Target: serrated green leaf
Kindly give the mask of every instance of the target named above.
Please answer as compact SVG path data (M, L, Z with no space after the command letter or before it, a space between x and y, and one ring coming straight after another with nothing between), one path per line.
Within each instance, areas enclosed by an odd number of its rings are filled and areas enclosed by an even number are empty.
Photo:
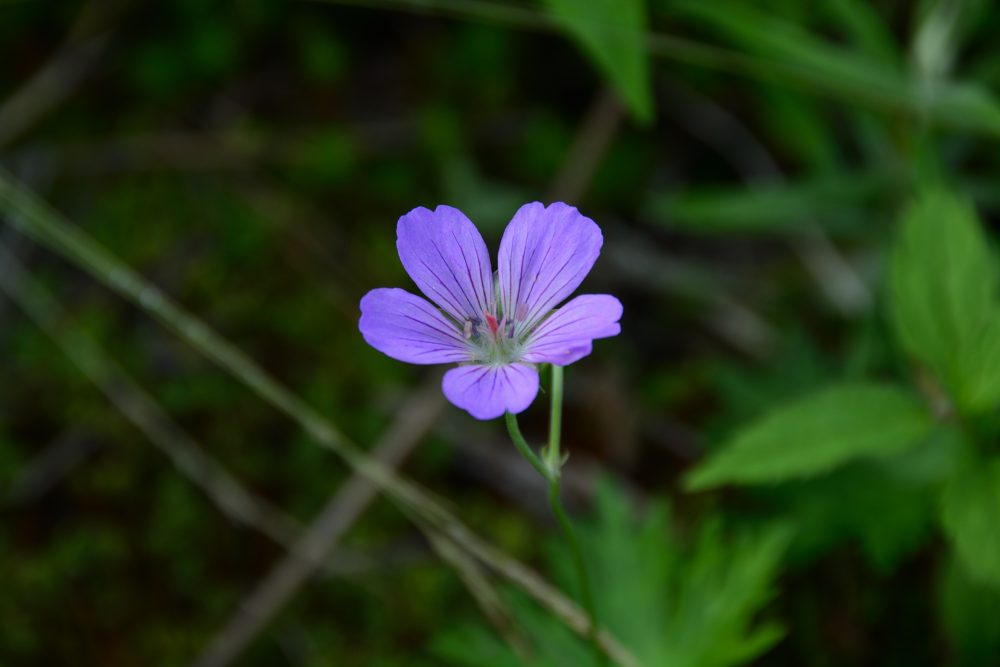
M596 517L578 527L600 621L619 637L644 665L679 667L730 667L755 659L783 636L783 629L774 622L757 622L759 612L774 594L774 583L791 535L783 526L751 534L725 535L718 520L703 523L693 545L685 545L670 531L667 505L652 501L641 515L636 513L623 490L604 482L598 490ZM562 667L591 664L588 643L522 597L514 596L509 607L533 643L533 653L525 660L518 659L510 649L482 626L460 625L443 632L434 642L435 650L449 665L505 667ZM550 562L558 581L570 592L576 592L570 554L561 539L550 548Z
M450 666L459 667L559 667L570 664L586 665L593 661L588 651L588 645L578 641L566 627L519 596L509 596L508 606L529 635L543 640L536 643L538 647L526 656L519 656L497 636L478 623L468 621L456 623L433 639L432 646L433 652Z
M652 117L653 105L648 57L646 46L647 15L645 0L544 0L549 12L584 49L627 104L636 119L647 123Z
M895 331L904 348L929 367L964 411L975 412L994 407L1000 400L1000 304L997 300L998 276L997 266L973 209L945 192L935 190L924 193L905 213L900 233L893 252L890 279L890 310Z
M967 461L965 465L958 468L946 484L942 498L942 524L957 553L959 560L972 578L1000 589L1000 458L984 462Z
M934 422L914 397L899 388L871 383L852 383L829 388L775 410L739 432L704 464L695 470L687 479L688 489L701 489L731 482L748 484L777 482L807 477L831 470L852 460L885 456L897 453L916 444L931 432Z
M779 573L779 567L790 540L790 533L783 525L755 534L747 533L726 537L719 521L709 521L702 527L695 545L678 570L674 572L671 613L666 622L667 630L661 640L664 651L645 658L648 665L676 665L682 667L726 667L750 662L770 648L784 636L784 628L775 621L754 622L755 615L774 595L773 585ZM663 660L652 660L658 654Z

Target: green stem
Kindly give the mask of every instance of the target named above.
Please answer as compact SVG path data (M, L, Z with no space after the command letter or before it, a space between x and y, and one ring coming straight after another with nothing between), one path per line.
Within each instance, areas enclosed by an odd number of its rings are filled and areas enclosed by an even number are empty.
M596 609L588 575L582 551L571 522L561 502L560 495L561 484L558 474L550 480L548 494L549 502L551 509L562 529L567 543L573 556L574 564L577 574L582 604L588 615L590 623L588 634L595 659L595 664L604 667L608 665L607 657L601 647L598 632Z
M561 468L563 462L560 455L561 427L562 400L563 390L563 367L551 364L551 400L549 438L546 453L546 463L551 470L558 472Z
M510 437L517 448L522 455L546 480L551 481L549 472L546 466L534 452L521 433L516 417L513 413L507 412L505 414L506 423Z
M548 500L552 511L563 532L574 562L582 603L589 620L588 637L592 645L596 665L603 667L608 665L607 657L600 644L596 611L593 595L581 547L570 519L561 502L561 472L562 460L560 450L562 399L563 388L563 367L552 365L552 375L549 441L543 452L544 460L536 455L521 433L516 416L510 412L504 414L511 439L520 452L548 483Z

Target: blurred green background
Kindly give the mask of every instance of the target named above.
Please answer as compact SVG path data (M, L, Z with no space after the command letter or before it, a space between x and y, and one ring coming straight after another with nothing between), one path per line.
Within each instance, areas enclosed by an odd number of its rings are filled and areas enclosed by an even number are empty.
M451 203L474 219L494 253L509 216L524 202L566 200L603 227L605 248L583 291L614 293L624 302L623 332L568 369L563 444L571 453L564 493L583 535L602 620L640 664L655 667L1000 664L1000 392L1000 349L991 225L1000 210L999 7L984 0L921 2L846 0L364 0L318 2L171 0L165 2L0 0L0 343L0 665L589 666L585 642L510 579L427 528L426 517L365 490L345 462L262 397L251 370L228 372L197 353L202 326L151 317L167 296L229 341L349 438L435 493L476 533L576 595L539 478L517 456L499 422L480 423L438 398L439 371L392 361L366 345L357 330L358 300L374 286L412 286L395 255L395 221L412 207ZM289 553L309 524L322 539L317 572ZM547 422L545 395L521 419L529 440L542 442Z

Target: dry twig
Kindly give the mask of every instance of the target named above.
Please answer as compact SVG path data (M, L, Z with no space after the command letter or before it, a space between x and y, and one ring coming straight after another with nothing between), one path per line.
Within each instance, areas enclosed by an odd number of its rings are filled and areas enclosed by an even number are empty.
M289 554L285 556L242 602L237 611L192 664L197 667L221 667L231 664L257 634L303 586L329 556L345 533L377 496L380 489L364 475L355 474L332 497ZM375 446L373 457L389 469L398 467L429 430L440 413L444 403L436 387L424 387L413 395L398 413L397 418Z

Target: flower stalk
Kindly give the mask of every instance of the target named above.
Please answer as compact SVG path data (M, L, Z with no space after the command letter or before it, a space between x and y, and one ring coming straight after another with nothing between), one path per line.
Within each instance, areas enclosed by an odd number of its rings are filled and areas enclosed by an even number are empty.
M510 412L505 412L506 423L510 437L518 450L527 461L548 481L552 478L547 466L535 453L524 438L519 428L516 415Z
M568 457L561 454L560 449L563 382L563 370L561 366L551 365L551 399L549 433L549 440L542 452L542 457L537 456L521 433L516 416L508 411L505 416L509 434L515 446L522 455L542 476L548 484L548 499L551 510L562 530L574 562L582 603L589 620L588 636L592 646L595 664L604 667L608 664L606 655L602 649L599 641L596 608L582 550L571 521L561 501L561 470Z

